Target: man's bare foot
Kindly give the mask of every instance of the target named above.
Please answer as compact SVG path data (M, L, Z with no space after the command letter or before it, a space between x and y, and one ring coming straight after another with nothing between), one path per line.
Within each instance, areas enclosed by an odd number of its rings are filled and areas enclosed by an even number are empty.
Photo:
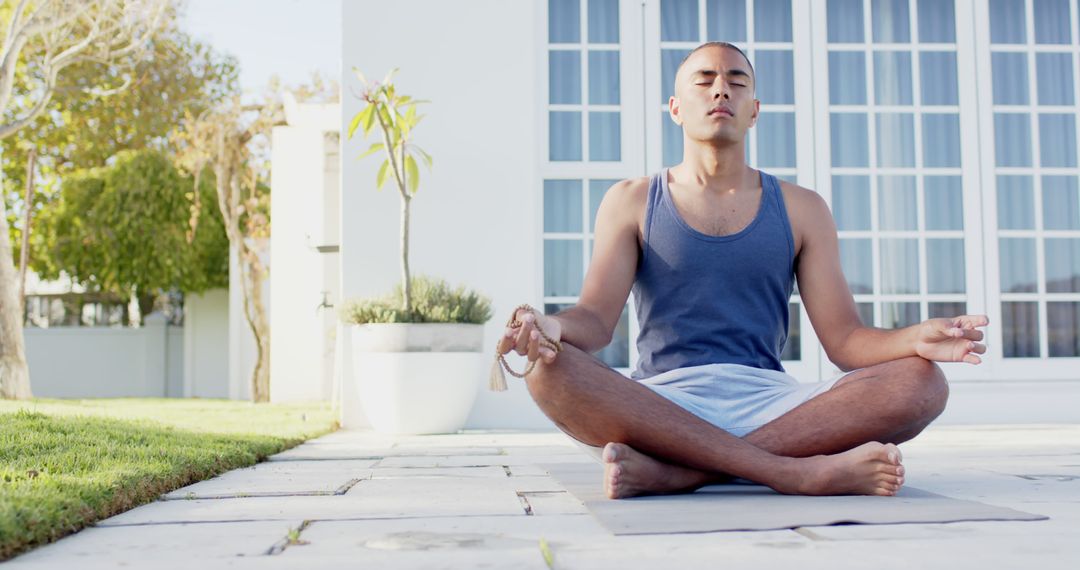
M711 477L702 472L662 462L639 452L624 443L609 443L603 448L604 476L604 491L611 500L649 494L665 494L690 492L704 485L723 480L722 476Z
M833 455L804 458L798 460L799 483L791 486L784 484L773 487L783 493L810 495L876 495L891 496L896 494L904 482L904 470L901 451L894 445L870 442L845 452Z

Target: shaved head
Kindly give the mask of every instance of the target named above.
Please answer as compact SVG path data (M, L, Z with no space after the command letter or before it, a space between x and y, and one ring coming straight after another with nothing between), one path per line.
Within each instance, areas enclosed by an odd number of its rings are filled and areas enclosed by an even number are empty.
M753 77L756 88L756 73L751 62L745 52L737 46L729 42L713 41L701 44L689 52L682 60L676 70L675 76L676 78L688 59L697 52L703 49L713 47L730 49L739 53L746 62L750 69L751 76Z

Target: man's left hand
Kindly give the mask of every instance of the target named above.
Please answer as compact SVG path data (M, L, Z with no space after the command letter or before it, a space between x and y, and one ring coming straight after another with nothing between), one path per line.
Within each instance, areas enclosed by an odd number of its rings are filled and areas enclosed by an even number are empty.
M953 318L940 318L928 319L919 325L915 348L918 355L930 361L947 362L967 362L971 364L981 364L981 358L977 355L985 353L987 346L977 341L983 341L984 333L976 328L988 326L989 321L987 315L964 315Z

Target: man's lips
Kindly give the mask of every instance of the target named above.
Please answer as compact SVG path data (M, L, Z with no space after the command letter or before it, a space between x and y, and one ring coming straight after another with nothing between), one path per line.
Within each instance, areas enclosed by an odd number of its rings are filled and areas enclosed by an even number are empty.
M733 117L734 113L728 108L723 106L719 106L713 108L708 111L708 115L711 116L717 114L722 114Z

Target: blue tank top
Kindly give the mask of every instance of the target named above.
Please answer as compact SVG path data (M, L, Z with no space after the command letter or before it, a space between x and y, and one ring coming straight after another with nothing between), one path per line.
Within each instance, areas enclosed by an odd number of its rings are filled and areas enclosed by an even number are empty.
M761 171L762 194L755 218L739 233L714 237L697 231L683 220L673 203L667 181L668 169L663 169L650 181L641 252L633 290L640 331L637 340L639 359L631 378L642 379L676 368L717 363L736 363L759 368L784 371L779 358L786 343L789 317L788 304L794 285L794 243L780 186L775 177Z

